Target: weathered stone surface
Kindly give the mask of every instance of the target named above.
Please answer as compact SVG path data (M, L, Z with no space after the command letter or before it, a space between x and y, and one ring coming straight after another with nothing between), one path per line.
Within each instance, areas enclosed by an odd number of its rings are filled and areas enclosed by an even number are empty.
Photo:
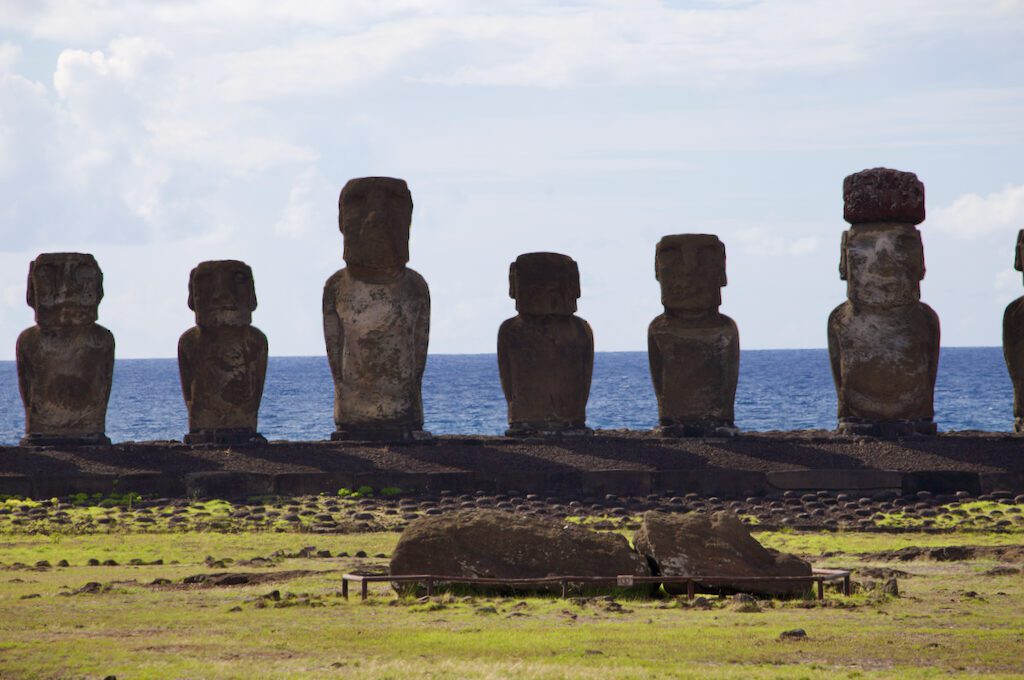
M234 444L266 441L257 433L257 416L262 397L268 357L268 344L265 335L251 324L251 316L257 304L251 267L237 260L204 261L190 272L188 306L195 312L197 325L182 334L178 346L179 370L184 399L189 415L189 432L184 439L186 443Z
M648 344L651 375L658 403L660 431L668 436L717 436L734 434L734 404L739 368L739 335L735 322L718 311L721 301L721 287L726 285L725 248L717 236L702 234L682 234L663 237L658 244L656 254L656 276L661 286L661 295L665 313L655 318L648 328Z
M557 521L516 515L494 510L472 510L422 518L412 521L403 533L393 553L390 568L391 575L427 574L493 578L538 578L561 575L586 576L650 575L650 568L645 558L632 550L624 537L615 533L600 533Z
M554 253L530 253L519 256L510 268L510 296L516 300L517 316L505 321L499 329L497 355L502 386L508 405L509 436L554 433L585 433L586 407L590 389L594 352L593 334L588 322L574 315L580 291L578 264L568 256Z
M882 222L892 222L916 225L925 220L925 196L923 184L914 173L884 168L875 168L856 173L845 178L843 187L844 219L851 224Z
M845 214L869 221L854 224L843 234L840 275L847 283L847 301L833 310L828 323L829 350L838 399L839 432L880 436L935 433L933 398L939 353L939 319L932 309L920 301L920 284L925 272L923 248L919 231L913 226L923 218L923 188L914 189L920 184L913 174L875 168L849 177L844 181ZM909 209L920 196L921 207Z
M114 358L114 338L110 331L96 323L99 304L103 296L102 272L92 255L75 253L43 253L30 264L27 291L27 302L35 311L36 325L22 332L17 341L16 352L20 391L26 413L26 433L21 445L67 445L110 444L105 434L105 417L111 386Z
M737 581L723 585L698 584L701 590L707 592L746 592L783 595L800 594L810 590L812 581L764 583L743 582L740 577L765 576L811 576L812 570L808 563L796 557L766 549L757 542L733 513L721 512L710 515L703 513L673 514L650 511L645 514L633 541L636 550L654 561L658 574L665 576L712 576L737 577ZM665 584L666 591L677 594L686 592L686 586Z
M1003 346L1004 356L1014 389L1014 404L1013 408L1015 432L1024 432L1024 295L1011 302L1005 309L1003 320ZM1024 272L1024 230L1019 230L1015 247L1014 269Z
M426 360L429 330L430 302L426 281L407 266L409 233L413 203L405 181L381 176L349 180L339 197L339 226L344 238L344 258L347 266L330 277L324 287L323 306L324 330L327 352L335 387L334 416L337 429L331 439L407 440L424 438L421 387Z

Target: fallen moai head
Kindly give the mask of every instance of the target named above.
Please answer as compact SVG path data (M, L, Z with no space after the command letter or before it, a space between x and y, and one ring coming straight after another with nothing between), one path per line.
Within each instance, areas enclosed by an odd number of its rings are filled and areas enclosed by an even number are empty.
M731 512L674 514L650 511L643 516L641 527L635 533L633 542L636 550L651 559L660 576L687 576L736 577L736 581L723 584L698 584L702 592L743 592L776 595L799 595L810 592L812 580L785 582L744 582L741 577L780 576L812 576L810 564L794 556L766 549L756 541L736 515ZM684 584L665 584L666 592L679 594L687 592Z

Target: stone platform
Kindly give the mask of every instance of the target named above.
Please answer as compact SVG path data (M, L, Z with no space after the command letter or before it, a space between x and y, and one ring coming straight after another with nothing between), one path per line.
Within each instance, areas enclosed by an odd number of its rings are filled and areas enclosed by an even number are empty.
M290 495L334 493L341 487L398 488L405 492L516 492L575 497L609 494L627 495L696 493L730 498L782 495L785 491L879 493L985 493L998 490L1024 494L1024 436L1007 433L956 433L891 440L844 436L824 431L753 433L722 439L664 439L642 431L599 431L593 436L551 440L472 436L444 436L427 443L383 444L379 442L275 442L243 447L188 446L174 441L128 442L107 446L25 448L0 446L0 494L41 498L79 493L135 492L148 495L238 498L267 494Z

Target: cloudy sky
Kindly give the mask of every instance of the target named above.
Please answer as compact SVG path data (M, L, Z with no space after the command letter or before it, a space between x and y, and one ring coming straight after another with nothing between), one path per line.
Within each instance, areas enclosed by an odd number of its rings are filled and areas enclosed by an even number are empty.
M116 334L119 357L171 357L180 333L195 322L186 305L188 271L202 259L238 258L253 265L260 304L253 321L268 334L272 355L324 354L319 305L324 280L343 264L336 215L337 192L351 176L388 175L407 179L415 200L411 266L426 276L433 297L432 352L493 352L497 326L515 310L507 295L507 264L520 253L541 250L569 253L580 263L583 292L579 312L594 328L598 350L640 350L646 346L646 326L661 309L653 269L654 245L664 233L716 232L727 245L729 270L723 310L737 320L744 348L824 347L826 315L846 294L836 270L842 221L841 186L845 174L880 165L916 172L926 185L928 220L922 225L928 269L922 297L940 313L944 345L999 345L1002 308L1024 290L1012 263L1016 231L1024 226L1024 6L1021 0L776 0L481 2L477 0L304 0L298 3L254 3L224 0L0 0L0 360L13 358L15 338L33 319L24 299L27 264L38 252L74 250L95 253L106 275L100 321Z

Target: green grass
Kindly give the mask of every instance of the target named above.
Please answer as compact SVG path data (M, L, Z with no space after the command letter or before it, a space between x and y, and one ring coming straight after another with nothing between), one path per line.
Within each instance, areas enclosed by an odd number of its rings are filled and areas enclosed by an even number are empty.
M444 595L425 601L398 598L384 585L376 586L368 602L341 599L339 578L342 571L386 565L386 558L279 558L266 567L206 566L206 558L241 560L313 546L333 552L390 554L399 536L392 532L319 535L267 532L111 533L84 535L0 535L0 677L240 677L448 678L662 678L973 677L1019 677L1024 670L1024 579L1017 575L986 576L978 563L901 562L891 565L912 574L900 580L900 599L868 592L845 598L831 592L825 605L802 601L766 602L761 613L738 613L725 601L713 600L711 609L694 609L681 600L618 599L620 611L601 598L565 601L552 597L466 598ZM859 555L910 546L1022 544L1021 535L809 533L767 532L756 535L763 543L814 557L825 551L839 554L828 563L862 567ZM256 585L206 588L182 585L185 576L225 571L259 573L307 571L305 576ZM12 569L12 562L69 561L68 568ZM795 627L807 630L806 641L782 641L778 633ZM105 592L64 596L90 582L104 583ZM89 559L115 559L120 566L84 567ZM162 565L128 566L130 559L165 561ZM150 586L155 579L171 579L172 585ZM280 600L265 597L276 590Z

